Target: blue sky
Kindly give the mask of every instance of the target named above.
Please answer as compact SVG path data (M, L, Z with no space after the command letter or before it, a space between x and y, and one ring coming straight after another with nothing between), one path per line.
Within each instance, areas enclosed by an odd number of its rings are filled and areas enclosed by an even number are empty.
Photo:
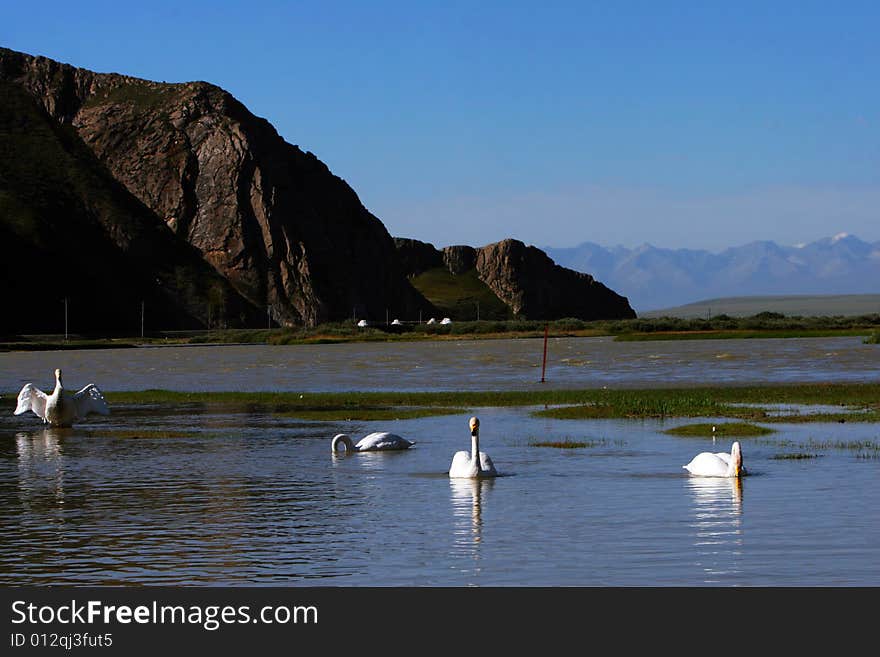
M510 236L538 246L572 246L581 242L713 249L766 238L790 245L847 231L869 241L880 241L880 2L418 2L414 1L336 2L50 2L4 3L0 45L95 70L172 82L204 80L220 85L274 125L286 140L314 153L349 184L395 236L413 237L434 243L483 245Z

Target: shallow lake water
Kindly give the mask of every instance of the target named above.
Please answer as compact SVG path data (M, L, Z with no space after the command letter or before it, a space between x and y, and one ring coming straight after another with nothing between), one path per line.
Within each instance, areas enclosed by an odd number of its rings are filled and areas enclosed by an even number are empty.
M532 389L542 378L543 339L518 339L276 346L262 345L192 346L36 352L0 352L0 391L17 392L27 381L46 388L54 385L53 369L62 367L68 387L93 381L104 390L141 390L147 388L206 391L229 390L282 390L335 391L378 390L467 390ZM861 337L623 342L602 338L559 338L549 340L544 386L558 388L667 386L801 381L875 381L880 367L880 348L864 344Z
M699 451L729 451L730 441L670 436L662 432L676 425L717 418L638 421L614 420L567 421L532 417L529 409L474 408L461 415L388 422L302 422L269 413L220 413L197 406L174 409L117 405L109 417L92 417L68 430L45 430L34 416L13 416L14 398L4 394L8 411L0 415L0 572L1 584L102 584L424 586L550 585L839 586L880 585L880 453L880 427L869 422L773 424L775 435L741 439L748 476L739 481L691 477L681 466ZM310 378L280 369L264 379L258 365L235 369L236 347L191 348L0 355L2 390L9 391L29 379L48 388L43 370L62 360L71 386L93 380L106 389L162 387L193 389L201 361L205 389L298 389L382 388L413 379L386 365L364 366L375 386L356 386L346 367L336 381L325 364ZM652 385L652 380L697 382L698 361L719 350L738 358L762 346L747 340L649 346L662 358L683 360L689 377L667 362L665 378L649 368L606 365L607 370L560 364L547 371L562 379L572 368L582 372L585 387L602 380ZM866 353L859 342L843 339L816 344L778 339L774 352L789 351L791 380L815 380L803 361L836 351L816 365L830 380L867 380ZM454 452L469 447L468 415L482 418L481 448L491 455L501 476L490 481L451 480L446 474ZM333 456L330 438L342 430L356 436L384 428L418 442L405 452ZM462 387L504 388L535 369L495 366L495 380L482 369L471 383L466 364L456 364ZM577 449L538 448L530 443L551 440L583 441L589 446ZM500 360L501 344L467 342L468 360L480 359L480 344ZM437 390L453 387L436 366ZM151 376L148 353L164 361ZM231 371L236 385L223 385L221 371ZM797 453L811 453L815 458L779 459ZM370 358L354 349L347 361ZM585 354L596 341L570 349ZM448 365L457 358L446 354L437 358Z

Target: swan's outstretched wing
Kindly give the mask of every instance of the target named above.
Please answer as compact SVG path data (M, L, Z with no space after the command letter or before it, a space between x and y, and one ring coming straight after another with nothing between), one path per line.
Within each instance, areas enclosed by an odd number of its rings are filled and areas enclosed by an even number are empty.
M111 412L101 392L95 384L89 384L73 395L73 399L77 416L81 418L91 413L95 413L107 415Z
M17 407L13 414L18 415L31 411L45 421L46 419L46 413L47 395L32 384L28 382L21 390L17 399Z

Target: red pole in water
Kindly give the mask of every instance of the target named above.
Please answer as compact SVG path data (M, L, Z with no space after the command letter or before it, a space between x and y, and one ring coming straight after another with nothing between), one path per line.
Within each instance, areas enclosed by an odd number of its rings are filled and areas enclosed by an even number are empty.
M549 325L545 324L544 341L543 357L542 370L542 374L541 383L545 383L545 374L547 354L548 327Z

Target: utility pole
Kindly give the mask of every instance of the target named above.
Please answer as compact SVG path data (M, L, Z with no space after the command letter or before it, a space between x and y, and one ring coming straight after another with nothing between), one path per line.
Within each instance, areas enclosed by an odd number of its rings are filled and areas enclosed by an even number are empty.
M476 304L476 318L478 322L480 319L480 308L479 301L477 301Z
M268 306L267 307L267 328L271 330L271 305L270 305Z
M142 299L141 306L141 338L143 339L145 334L144 331L144 325L145 307L145 303Z
M543 353L541 383L545 383L545 375L547 355L547 351L548 331L549 325L545 324Z

